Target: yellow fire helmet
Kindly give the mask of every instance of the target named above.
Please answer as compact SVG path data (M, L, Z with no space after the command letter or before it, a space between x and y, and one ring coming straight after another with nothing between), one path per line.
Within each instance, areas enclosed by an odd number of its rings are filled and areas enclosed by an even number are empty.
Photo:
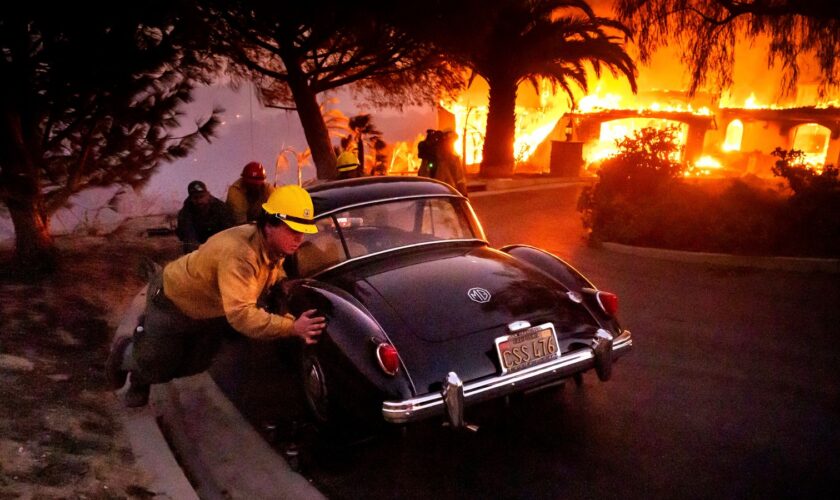
M296 185L283 185L273 191L267 200L262 206L269 216L283 221L292 229L298 232L309 234L317 233L317 229L313 222L314 212L313 204L309 193L304 189Z
M336 168L338 172L343 172L353 170L360 165L359 161L356 155L350 151L345 151L340 154L337 158L336 163Z

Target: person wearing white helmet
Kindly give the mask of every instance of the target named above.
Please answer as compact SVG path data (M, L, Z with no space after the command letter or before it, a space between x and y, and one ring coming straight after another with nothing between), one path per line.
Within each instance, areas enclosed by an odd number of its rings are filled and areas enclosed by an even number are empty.
M308 344L315 343L325 326L325 319L314 310L305 311L298 317L270 313L257 305L270 288L284 279L283 260L296 252L306 234L316 233L313 204L308 192L296 185L278 187L262 206L262 212L256 224L241 225L222 231L211 237L195 251L167 264L149 283L144 321L131 336L115 341L106 365L106 375L113 390L121 388L131 373L130 387L125 395L125 405L132 407L147 405L150 385L202 372L208 368L220 346L222 335L231 328L244 335L257 339L296 337Z

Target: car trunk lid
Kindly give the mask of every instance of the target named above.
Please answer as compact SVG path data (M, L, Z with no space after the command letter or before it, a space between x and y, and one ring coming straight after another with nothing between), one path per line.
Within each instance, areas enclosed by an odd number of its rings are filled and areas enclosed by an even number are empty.
M593 324L594 320L582 306L569 300L562 285L506 254L486 247L463 250L439 250L430 255L390 260L387 266L378 265L376 274L368 274L356 284L359 297L375 310L388 309L388 313L377 317L399 352L419 394L437 390L448 371L456 371L465 382L498 373L499 368L494 339L509 332L507 326L516 321L525 321L532 325L550 321L554 324L559 337L582 323Z

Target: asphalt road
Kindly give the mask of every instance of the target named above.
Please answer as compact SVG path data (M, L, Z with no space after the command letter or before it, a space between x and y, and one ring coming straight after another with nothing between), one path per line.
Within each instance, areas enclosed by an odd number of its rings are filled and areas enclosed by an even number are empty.
M527 243L545 248L570 261L601 288L619 294L621 322L634 333L634 351L618 361L610 382L602 383L590 373L579 388L570 382L562 388L534 393L514 401L489 403L468 411L467 420L480 426L477 433L455 433L433 421L343 446L326 443L309 427L291 382L290 357L283 345L271 349L240 339L232 339L212 374L242 411L283 453L293 444L300 448L296 460L302 473L330 498L547 498L836 498L840 497L840 350L836 338L840 330L840 279L835 275L725 268L619 254L586 247L575 207L579 188L569 187L477 197L472 201L492 244Z

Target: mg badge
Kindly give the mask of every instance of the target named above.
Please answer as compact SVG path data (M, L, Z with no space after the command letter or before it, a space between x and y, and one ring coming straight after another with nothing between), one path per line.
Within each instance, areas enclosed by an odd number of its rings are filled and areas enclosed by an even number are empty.
M470 289L467 294L470 299L478 303L486 303L490 301L491 297L490 292L483 288L476 287Z

